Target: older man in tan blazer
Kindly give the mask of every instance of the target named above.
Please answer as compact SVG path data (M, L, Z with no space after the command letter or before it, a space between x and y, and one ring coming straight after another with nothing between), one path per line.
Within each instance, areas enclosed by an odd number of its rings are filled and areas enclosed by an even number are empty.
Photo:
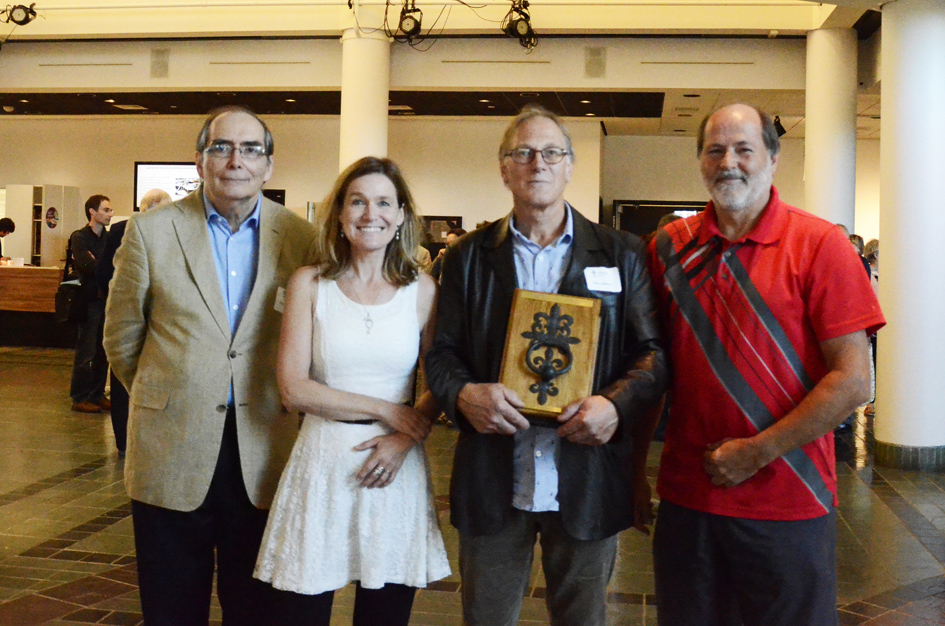
M279 600L278 593L252 578L253 566L274 491L297 434L298 418L283 410L274 375L284 287L294 271L308 260L315 227L261 195L262 185L271 177L273 144L270 131L256 115L244 108L230 107L212 112L197 140L196 164L204 184L190 196L160 209L132 217L117 256L106 312L105 347L115 373L131 394L125 481L132 505L142 609L148 626L207 625L215 558L224 625L264 625L270 604Z

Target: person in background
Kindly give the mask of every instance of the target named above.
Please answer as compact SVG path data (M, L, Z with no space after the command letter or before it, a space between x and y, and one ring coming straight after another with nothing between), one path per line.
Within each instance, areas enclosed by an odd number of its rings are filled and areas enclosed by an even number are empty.
M119 457L123 458L125 454L129 399L128 392L112 370L109 378L111 407L110 412L112 425ZM108 237L102 257L96 269L96 277L100 292L107 298L109 285L114 273L114 256L121 243L128 222L125 220L117 223L109 228ZM150 209L170 202L171 198L168 193L160 189L152 189L142 196L138 211L144 213Z
M446 245L442 248L440 250L429 271L434 280L439 281L442 271L442 263L448 247L457 241L462 236L468 232L461 228L453 228L446 234Z
M772 120L754 107L737 103L714 111L701 124L696 146L703 181L712 199L703 212L665 226L650 244L650 266L673 372L670 392L673 402L656 486L660 497L653 547L659 625L834 626L838 623L835 560L837 487L832 429L869 397L869 335L886 323L858 260L839 229L832 224L782 202L772 182L779 158L780 144Z
M878 295L879 265L879 243L878 239L873 239L865 244L863 256L869 264L871 272L871 282L874 292ZM869 403L864 408L864 415L871 416L875 414L875 392L877 348L877 334L870 336L872 364L871 378L872 382L871 388L873 397Z
M288 612L274 616L284 625L329 626L334 592L355 580L354 626L407 626L416 589L451 573L429 485L429 470L422 444L440 410L424 386L414 402L414 373L432 338L437 283L420 269L415 250L423 230L401 170L391 160L365 157L351 165L338 179L320 214L319 252L314 264L297 271L289 284L277 371L284 404L291 410L305 413L302 429L278 488L257 563L256 576L286 593Z
M315 227L260 193L272 174L274 142L267 125L247 107L229 106L211 111L197 137L195 159L202 186L186 197L158 210L133 215L118 250L108 300L105 346L116 375L131 394L124 484L131 499L139 587L144 621L151 626L208 626L215 570L223 623L232 626L265 626L278 600L271 587L251 577L274 491L298 432L298 415L283 409L276 380L276 358L286 284L294 271L310 260Z
M70 236L70 248L73 265L79 277L81 288L80 294L86 309L85 320L78 323L77 338L70 392L73 411L85 413L99 413L112 407L110 401L105 395L108 367L108 361L102 344L104 323L105 297L101 292L96 277L96 270L103 255L108 235L106 229L112 216L109 197L102 195L92 195L85 204L85 211L88 221L87 225Z
M15 231L15 224L11 218L5 217L0 219L0 260L9 260L9 257L3 256L2 247L2 239Z

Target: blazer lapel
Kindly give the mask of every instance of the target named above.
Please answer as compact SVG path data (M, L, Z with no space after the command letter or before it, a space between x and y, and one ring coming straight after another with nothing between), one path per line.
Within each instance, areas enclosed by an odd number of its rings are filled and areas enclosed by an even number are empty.
M182 213L173 222L177 237L190 272L203 300L222 333L229 339L230 335L229 323L213 256L202 198L202 191L199 189L179 204Z
M276 284L276 273L284 239L283 234L284 224L279 213L267 205L270 201L264 198L260 213L259 230L259 245L256 275L246 309L240 321L240 328L244 327L255 328L254 320L263 314L263 309L271 304L270 299L270 287ZM240 335L239 327L236 334Z

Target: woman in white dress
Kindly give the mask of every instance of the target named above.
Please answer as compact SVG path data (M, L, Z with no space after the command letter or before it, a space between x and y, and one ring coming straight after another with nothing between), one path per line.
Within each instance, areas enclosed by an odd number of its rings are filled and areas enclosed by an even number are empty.
M281 480L271 512L256 567L256 577L286 592L280 615L272 615L273 624L328 625L334 591L356 580L354 626L407 626L416 588L449 575L450 571L430 491L428 467L422 444L439 412L428 389L413 403L415 366L432 339L436 283L420 270L415 253L422 229L402 173L391 160L367 157L350 166L339 178L321 210L315 263L298 271L288 283L277 372L283 402L289 410L305 413L301 431Z

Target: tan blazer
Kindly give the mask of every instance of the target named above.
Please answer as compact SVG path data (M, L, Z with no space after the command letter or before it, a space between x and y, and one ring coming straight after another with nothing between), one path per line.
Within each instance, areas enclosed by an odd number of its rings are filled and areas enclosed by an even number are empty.
M221 446L230 384L232 379L242 474L249 498L257 507L268 508L297 435L299 420L282 408L275 372L284 288L293 272L309 260L315 227L277 204L263 198L260 215L258 268L252 291L235 336L231 332L214 263L201 188L187 197L166 207L133 216L115 258L115 272L107 301L104 343L111 367L131 394L125 479L130 498L178 511L193 511L206 497Z

